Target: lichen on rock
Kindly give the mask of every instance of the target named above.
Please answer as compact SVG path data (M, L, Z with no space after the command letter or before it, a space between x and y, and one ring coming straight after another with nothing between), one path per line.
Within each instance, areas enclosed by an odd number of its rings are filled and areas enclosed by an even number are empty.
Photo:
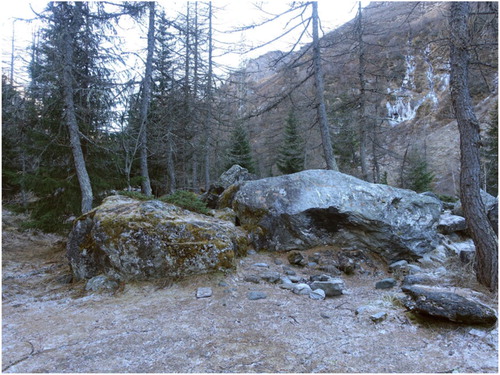
M226 271L235 268L234 256L246 252L247 241L246 234L232 223L182 209L174 205L155 200L141 201L121 196L114 196L106 198L102 205L77 220L69 238L67 252L76 279L91 278L101 272L122 280L142 280L166 277L176 277L213 271Z

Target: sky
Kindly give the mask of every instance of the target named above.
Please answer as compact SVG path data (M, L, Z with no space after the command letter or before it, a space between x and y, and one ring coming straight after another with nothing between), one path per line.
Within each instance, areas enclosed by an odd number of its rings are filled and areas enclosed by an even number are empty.
M276 0L272 1L254 1L240 0L236 1L224 0L213 0L215 20L214 27L216 31L228 30L264 20L265 16L255 7L254 3L262 4L263 9L271 13L278 13L286 8L289 1ZM37 0L17 0L13 1L0 1L0 8L2 59L2 72L9 71L12 47L11 42L13 31L13 21L15 17L26 19L35 18L31 8L38 12L43 10L48 2ZM355 16L357 8L357 1L344 1L318 0L318 10L323 30L327 32L348 21ZM285 25L278 22L274 22L266 26L243 32L229 34L225 33L215 34L214 38L233 44L237 49L241 41L256 46L263 42L274 38L283 32ZM288 51L292 39L287 39L243 55L235 53L217 57L216 62L236 68L245 60L258 57L271 50L279 50ZM16 43L14 56L16 65L22 64L23 53L29 45L32 36L37 27L36 22L15 21L14 30ZM167 13L185 7L186 1L163 0L159 1L165 8ZM142 36L136 30L128 39L141 43ZM369 2L363 2L364 6Z

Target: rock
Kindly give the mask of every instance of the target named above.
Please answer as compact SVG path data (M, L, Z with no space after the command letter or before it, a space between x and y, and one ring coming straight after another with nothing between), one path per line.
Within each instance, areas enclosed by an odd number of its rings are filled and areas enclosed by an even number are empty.
M402 284L404 286L408 286L417 284L424 285L434 285L438 284L440 280L436 277L428 274L422 274L420 275L408 275L404 277Z
M254 266L253 267L265 268L269 268L269 265L266 263L256 263L252 265Z
M408 262L405 260L399 260L401 261L397 261L389 265L389 271L392 272L399 270L408 266Z
M295 285L292 291L293 291L293 293L300 295L309 295L311 291L312 291L310 286L308 284L302 283L300 283Z
M449 234L454 232L461 231L467 229L467 225L464 217L456 215L452 215L447 213L441 215L437 227L438 232L445 234Z
M251 291L247 294L247 298L250 300L254 300L265 299L267 298L267 294L265 292L257 291Z
M370 318L373 322L377 323L381 322L387 318L387 313L385 312L377 312L379 313L372 314L370 317Z
M117 288L118 288L118 283L107 276L105 275L100 275L93 277L86 282L85 289L87 291L92 291L113 290Z
M261 279L267 282L271 283L275 283L279 281L281 276L278 272L270 271L271 272L267 272L260 275Z
M327 313L322 312L321 311L320 316L325 319L330 319L331 317L331 315Z
M329 170L308 170L299 173L246 182L234 197L233 206L241 224L253 228L253 243L256 248L275 250L307 249L316 246L345 243L363 249L369 249L391 261L403 259L416 259L436 246L437 242L437 234L435 230L441 211L441 202L431 197L417 194L409 190L399 189L386 185L372 184L342 173Z
M120 280L143 280L168 277L176 277L218 271L228 271L235 268L235 255L246 252L247 242L247 235L232 223L179 208L174 205L155 200L141 201L122 196L110 196L104 200L103 204L82 216L76 221L68 240L67 253L75 279L88 279L100 274L105 274Z
M310 280L311 282L318 281L328 281L332 279L330 276L323 274L319 275L312 275L310 276Z
M435 291L430 288L411 286L403 286L402 291L410 297L404 302L406 307L415 312L422 314L440 318L444 318L454 322L470 324L492 324L496 322L497 318L495 310L487 306L450 292Z
M248 170L238 165L233 165L232 167L222 174L216 182L210 186L208 191L202 195L201 199L206 203L208 208L219 208L230 207L228 203L231 199L227 197L223 200L227 203L220 206L219 201L220 195L233 185L239 188L239 184L245 181L255 179L255 176L249 173ZM232 195L237 191L236 189Z
M209 287L200 287L199 289L198 287L196 294L196 298L207 298L212 296L213 292L211 288Z
M336 278L329 278L329 281L315 281L311 283L311 289L315 290L319 288L320 289L324 290L327 297L338 296L343 294L343 290L345 289L345 285L342 279Z
M260 277L256 275L248 275L244 277L244 281L253 283L258 284L260 283Z
M499 197L495 198L495 202L491 204L487 210L487 215L490 222L496 234L498 235L498 198Z
M288 260L291 265L301 266L305 266L307 263L302 253L301 253L297 251L291 251L287 257Z
M375 287L377 289L388 289L393 288L396 284L396 280L392 278L387 278L376 282Z
M316 290L311 290L309 294L309 297L314 300L324 300L326 296L325 291L321 289L314 289Z
M255 176L250 173L247 169L235 164L225 172L221 174L217 181L214 185L220 186L226 189L232 185L243 182L253 180L255 179Z
M422 272L422 271L421 267L409 263L407 267L410 274L414 274Z
M495 232L498 234L498 197L494 197L481 189L480 192L481 198L485 207L485 210L491 225ZM452 211L452 214L460 216L464 216L462 206L459 200L455 205Z
M322 271L328 273L332 275L337 276L341 275L341 272L336 266L332 265L321 265L316 268L320 271Z
M291 276L295 276L296 274L296 272L290 268L285 266L283 266L283 272L287 275Z
M275 265L282 265L283 263L284 262L280 259L276 258L273 260Z
M289 275L289 278L292 283L298 283L305 282L305 281L302 277L294 275Z

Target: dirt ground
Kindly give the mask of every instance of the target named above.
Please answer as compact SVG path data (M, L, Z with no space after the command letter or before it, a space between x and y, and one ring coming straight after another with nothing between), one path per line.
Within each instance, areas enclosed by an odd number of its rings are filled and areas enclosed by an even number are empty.
M398 303L399 287L388 290L374 289L375 282L389 276L382 270L343 276L347 290L346 294L321 301L298 295L269 283L254 284L243 280L245 276L271 270L282 272L283 265L288 265L285 254L256 253L241 259L237 271L228 275L218 274L196 276L173 283L165 281L122 285L116 292L93 293L85 292L83 283L68 284L69 269L64 254L64 239L53 235L19 231L14 215L4 209L2 247L2 370L9 373L56 372L116 372L153 373L176 372L190 373L261 372L397 373L482 372L498 373L498 331L496 327L475 327L418 318L409 313ZM469 290L467 294L496 308L496 301L480 291ZM212 297L197 299L195 295L198 287L212 287ZM307 268L293 268L299 276L308 277L322 272ZM267 299L248 300L247 293L253 290L265 292ZM369 316L378 312L387 312L387 319L375 324ZM266 262L270 268L255 267L258 262ZM355 310L366 305L358 315Z

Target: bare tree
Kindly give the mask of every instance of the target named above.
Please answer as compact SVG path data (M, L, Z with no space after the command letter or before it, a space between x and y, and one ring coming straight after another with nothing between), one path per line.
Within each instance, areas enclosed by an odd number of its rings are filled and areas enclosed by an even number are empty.
M488 220L485 208L480 195L480 127L474 112L468 85L468 71L470 56L469 52L470 48L469 30L468 23L470 11L468 2L453 2L451 6L450 29L450 61L451 69L450 80L451 98L460 133L461 166L460 181L460 193L463 209L470 232L476 247L475 266L476 276L479 282L486 286L492 291L498 289L498 247L497 238Z
M319 26L318 5L316 0L312 4L312 16L313 38L313 60L315 83L316 101L319 125L320 129L325 160L327 165L327 169L338 171L338 167L334 156L329 124L326 111L324 96L324 87L323 72L321 62L321 57L319 35Z
M143 81L143 88L140 115L140 132L139 136L140 152L140 165L142 181L142 192L146 195L152 195L151 184L148 169L148 158L147 135L147 125L148 111L151 99L151 90L152 72L153 58L155 39L154 31L155 21L155 2L149 2L149 21L147 41L147 55L145 71L145 75Z

